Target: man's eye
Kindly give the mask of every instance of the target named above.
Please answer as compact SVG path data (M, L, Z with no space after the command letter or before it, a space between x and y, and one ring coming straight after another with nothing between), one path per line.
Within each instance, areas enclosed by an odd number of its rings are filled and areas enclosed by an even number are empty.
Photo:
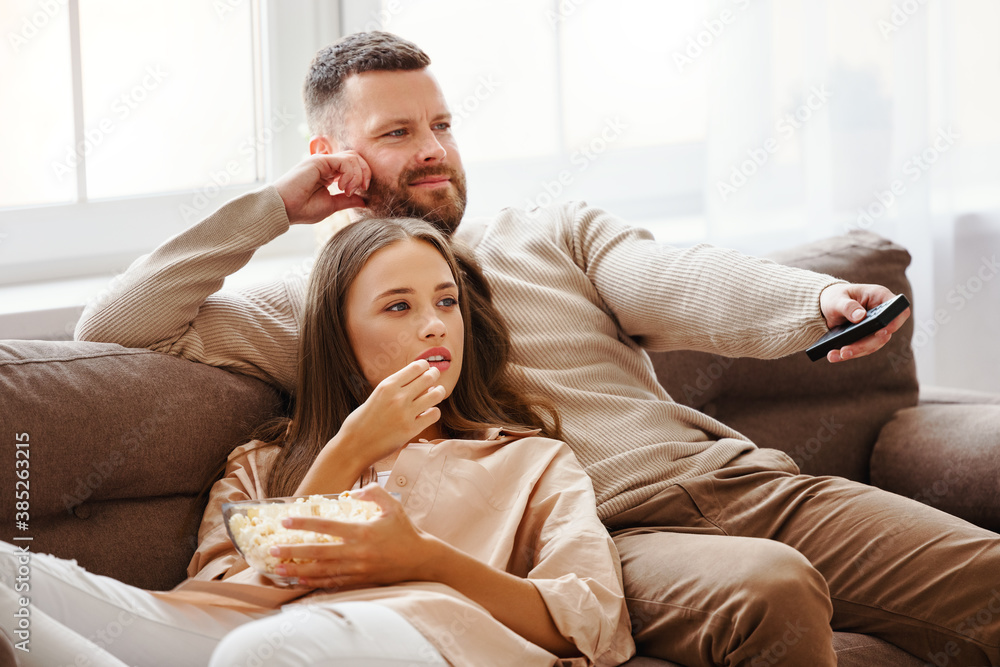
M406 131L403 129L398 129L389 132L384 136L397 137L401 137L405 135Z
M447 122L442 122L433 126L435 130L441 130L445 131L450 130L451 124Z
M386 310L396 312L401 312L409 308L408 304L404 302L399 302L388 307Z

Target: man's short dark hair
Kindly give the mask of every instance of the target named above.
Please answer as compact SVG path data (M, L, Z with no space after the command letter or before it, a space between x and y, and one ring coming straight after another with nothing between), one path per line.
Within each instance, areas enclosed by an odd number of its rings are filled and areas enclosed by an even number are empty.
M351 34L320 50L316 55L310 65L303 92L308 125L312 135L327 134L336 130L343 118L342 90L344 82L352 75L373 71L399 71L423 69L431 63L429 56L413 43L389 32L374 31Z

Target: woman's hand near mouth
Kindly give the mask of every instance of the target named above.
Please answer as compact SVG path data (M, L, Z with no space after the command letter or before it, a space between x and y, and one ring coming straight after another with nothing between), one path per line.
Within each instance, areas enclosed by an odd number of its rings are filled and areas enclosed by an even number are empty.
M367 400L347 417L338 433L324 447L296 490L295 495L338 493L350 488L369 466L401 449L415 437L440 419L441 411L437 406L446 396L445 388L437 384L441 370L432 366L424 359L418 359L383 380L375 388Z

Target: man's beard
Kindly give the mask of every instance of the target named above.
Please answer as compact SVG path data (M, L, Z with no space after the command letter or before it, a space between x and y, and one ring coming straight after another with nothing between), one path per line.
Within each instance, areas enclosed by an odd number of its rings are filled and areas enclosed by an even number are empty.
M370 214L379 217L409 217L425 219L449 237L457 229L464 214L467 199L465 175L449 166L436 166L419 168L402 172L396 184L389 184L372 176L366 196ZM454 188L444 188L426 191L420 200L414 199L417 189L409 187L410 183L423 178L438 175L449 177Z

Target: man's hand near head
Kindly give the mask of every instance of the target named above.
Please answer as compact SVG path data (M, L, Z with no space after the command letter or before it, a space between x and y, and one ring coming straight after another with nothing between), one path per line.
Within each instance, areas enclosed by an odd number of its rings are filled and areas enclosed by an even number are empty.
M860 321L866 316L867 311L889 300L895 295L883 286L871 284L851 284L839 283L826 287L820 294L820 308L829 328L850 322L855 323ZM911 309L907 308L886 327L852 344L836 350L831 350L827 355L827 360L832 363L869 355L884 346L909 317Z
M370 185L371 173L369 166L359 154L352 150L333 154L313 154L303 160L274 183L284 203L290 224L310 224L318 222L343 209L366 206L366 201L357 194L366 191ZM331 194L328 189L335 182L342 193Z

